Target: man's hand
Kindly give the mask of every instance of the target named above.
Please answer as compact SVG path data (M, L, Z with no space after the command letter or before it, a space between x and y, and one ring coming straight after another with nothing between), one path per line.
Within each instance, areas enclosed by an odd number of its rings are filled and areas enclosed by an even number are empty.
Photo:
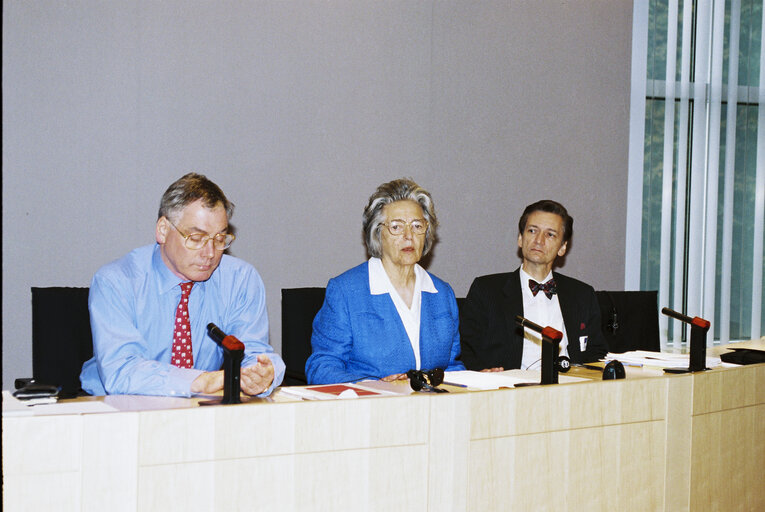
M274 377L274 367L269 357L263 354L259 354L255 365L241 369L241 390L250 395L257 395L262 393L267 390L273 381Z
M253 366L241 368L240 375L240 384L241 390L250 395L256 395L262 393L267 390L273 381L274 377L274 368L272 363L266 355L260 354L257 363ZM193 381L191 387L191 393L211 394L222 390L224 386L224 373L221 369L220 371L206 372L202 374Z
M212 394L223 389L224 385L224 373L221 369L220 371L206 372L201 374L192 382L191 391L193 393Z

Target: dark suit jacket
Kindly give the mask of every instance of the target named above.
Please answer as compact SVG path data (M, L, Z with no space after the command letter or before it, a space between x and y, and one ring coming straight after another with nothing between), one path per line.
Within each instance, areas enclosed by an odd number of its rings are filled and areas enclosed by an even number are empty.
M523 330L515 321L516 315L523 315L523 303L519 270L513 272L488 275L476 278L472 284L460 313L460 330L463 361L467 369L478 370L494 367L509 369L520 368L523 348ZM557 292L568 339L568 352L572 363L582 363L596 361L607 354L608 347L601 331L601 318L599 305L592 287L578 280L553 272L557 287ZM586 350L581 353L579 340L581 336L588 336Z

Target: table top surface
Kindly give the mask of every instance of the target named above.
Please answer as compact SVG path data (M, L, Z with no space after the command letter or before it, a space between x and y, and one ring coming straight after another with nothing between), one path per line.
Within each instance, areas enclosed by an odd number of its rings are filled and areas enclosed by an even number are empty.
M62 399L55 403L29 406L13 397L12 392L5 390L3 394L3 417L18 416L62 414L81 414L172 409L198 408L200 402L220 400L222 392L213 395L197 396L190 398L125 395L87 396L70 399ZM269 397L261 398L242 395L242 404L261 404L297 402L314 399L334 399L338 396L310 396L309 390L319 386L303 386L299 387L279 387ZM414 394L406 380L390 383L377 381L348 385L356 391L369 389L378 392L376 397L363 393L359 393L358 399L374 399L378 397L406 396ZM600 362L584 366L572 366L568 373L559 373L559 386L577 385L578 383L602 380L602 368L605 363ZM744 348L760 350L765 350L765 337L756 340L711 347L707 351L708 356L716 357L731 350ZM633 367L625 366L626 379L638 379L662 377L666 375L661 368ZM509 370L501 374L521 378L530 382L539 382L539 371ZM445 384L440 385L451 393L465 393L484 392L486 391ZM718 371L727 369L734 365L725 365L711 371ZM681 353L685 350L677 350L672 353Z

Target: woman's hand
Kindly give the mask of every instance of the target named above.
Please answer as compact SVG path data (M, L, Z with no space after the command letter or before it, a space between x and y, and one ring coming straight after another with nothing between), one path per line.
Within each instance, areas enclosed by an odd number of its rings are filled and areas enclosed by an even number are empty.
M381 380L385 382L392 382L394 381L407 379L407 377L406 373L401 373L397 374L393 374L382 378Z

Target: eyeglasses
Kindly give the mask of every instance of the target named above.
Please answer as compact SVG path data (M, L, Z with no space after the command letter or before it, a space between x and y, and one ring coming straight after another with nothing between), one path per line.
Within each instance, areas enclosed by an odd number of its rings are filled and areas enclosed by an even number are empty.
M194 250L199 250L206 246L208 241L212 239L213 247L217 250L222 251L230 247L236 237L232 234L228 233L225 234L221 233L214 235L208 235L201 233L184 234L175 224L168 220L168 221L184 239L184 244L187 249Z
M420 236L426 233L429 223L424 219L416 219L409 222L397 219L391 221L388 223L382 223L382 225L386 226L391 235L396 236L400 236L404 234L407 226L409 226L414 235Z
M410 385L414 391L419 391L423 390L430 392L442 393L449 392L445 389L437 388L443 382L444 376L444 369L440 368L429 370L409 370L406 375L409 379Z

